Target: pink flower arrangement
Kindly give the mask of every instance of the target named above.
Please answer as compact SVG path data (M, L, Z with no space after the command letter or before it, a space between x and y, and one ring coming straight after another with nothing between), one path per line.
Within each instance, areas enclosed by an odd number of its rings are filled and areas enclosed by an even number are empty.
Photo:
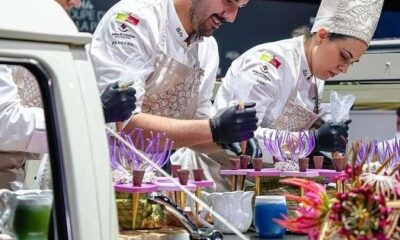
M362 240L371 239L376 239L380 240L391 239L398 221L400 210L398 198L400 191L400 184L398 170L400 165L396 162L395 167L391 166L397 155L395 153L387 154L385 159L379 162L377 168L372 171L364 166L368 163L367 154L371 148L375 149L376 144L367 146L360 147L359 143L353 144L353 154L351 164L346 166L344 171L336 180L341 182L346 186L343 193L338 193L330 200L323 186L312 181L301 179L286 179L281 182L304 188L304 196L299 196L287 195L288 199L294 200L300 203L294 218L289 218L285 216L283 220L275 220L281 225L292 231L308 234L310 239L317 239L320 233L323 237L322 239L331 239L333 234L338 234L335 236L345 239L358 239Z
M325 220L330 208L330 203L329 198L323 186L317 183L310 181L302 179L294 178L287 179L281 180L281 182L303 188L305 193L303 197L292 195L286 195L287 199L297 201L301 204L300 205L296 212L297 217L290 220L287 216L283 216L284 220L276 220L276 222L289 230L300 233L306 233L312 239L316 239L318 235L320 229Z
M386 231L392 222L388 219L393 209L387 208L385 195L375 190L375 188L358 180L354 182L346 192L342 193L337 193L336 197L332 199L329 198L323 186L317 183L308 180L292 178L283 180L280 182L300 187L304 189L304 196L286 195L287 199L296 201L300 203L296 213L297 217L289 218L283 215L283 220L274 220L279 224L291 231L300 233L304 233L308 235L310 239L317 239L324 224L328 221L330 221L341 237L349 239L358 239L362 240L371 239L376 239L380 240L389 239ZM348 172L346 176L350 179L352 174ZM400 184L396 184L395 192L398 188Z
M391 223L386 219L388 219L390 211L386 206L386 200L382 194L375 194L371 187L367 186L362 186L360 187L356 187L345 193L338 193L337 197L332 206L329 218L335 225L339 227L339 232L340 236L350 239L358 239L362 240L373 239L377 239L381 240L386 239L384 228Z

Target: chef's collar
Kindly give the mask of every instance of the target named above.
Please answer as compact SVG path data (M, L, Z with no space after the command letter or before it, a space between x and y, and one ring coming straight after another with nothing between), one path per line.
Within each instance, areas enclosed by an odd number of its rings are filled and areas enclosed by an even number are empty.
M300 71L301 76L305 78L307 81L311 81L313 76L311 71L309 67L308 60L307 62L306 54L304 46L304 36L299 36L300 39L299 39L301 43L299 47L300 47L301 59Z
M187 46L187 42L184 40L189 40L190 44L203 40L203 37L200 37L196 35L191 36L190 39L188 39L189 36L183 26L181 22L174 6L173 0L169 0L168 9L169 28L173 33L173 34L178 40L180 44Z

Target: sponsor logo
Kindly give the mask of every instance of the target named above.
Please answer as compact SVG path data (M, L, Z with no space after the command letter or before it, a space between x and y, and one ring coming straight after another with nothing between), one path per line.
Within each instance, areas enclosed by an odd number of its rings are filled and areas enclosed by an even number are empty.
M112 41L112 45L122 45L127 46L134 47L134 44L132 42L124 41Z
M259 79L256 79L256 82L260 84L265 86L266 84L266 82Z
M302 72L304 77L307 77L309 74L307 69L303 69Z
M175 29L177 30L176 31L180 37L183 37L183 32L181 28L179 27Z
M128 40L135 39L136 37L130 33L122 32L114 32L113 34L112 32L112 37L115 39L124 39Z
M313 75L311 74L310 73L308 69L304 69L302 70L303 76L308 80L306 81L310 81L310 80Z
M271 81L269 77L269 76L266 75L266 73L255 70L252 70L253 73L255 77L263 79L263 81L260 80L255 80L258 82L264 85L265 85L265 82L264 81L269 81Z
M118 28L118 32L112 32L111 34L113 38L118 39L126 39L128 40L137 38L132 33L128 32L129 28L126 24L122 23Z
M268 73L268 67L265 63L265 65L262 65L260 68L261 72L266 73Z
M124 32L128 31L127 25L123 23L118 27L118 29L119 31Z

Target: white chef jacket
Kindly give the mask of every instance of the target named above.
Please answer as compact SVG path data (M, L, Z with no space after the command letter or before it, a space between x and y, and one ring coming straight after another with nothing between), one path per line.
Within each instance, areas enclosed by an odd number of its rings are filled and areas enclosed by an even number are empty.
M135 80L134 86L137 99L135 113L141 112L145 92L148 88L147 78L149 74L143 75L137 74L138 66L148 62L153 66L155 57L163 40L165 44L162 51L170 57L186 65L201 68L205 71L199 87L197 110L194 118L208 118L211 114L211 103L212 89L214 84L219 63L218 48L214 37L195 38L188 47L185 41L188 37L179 19L172 0L167 0L166 5L164 0L122 0L112 7L104 16L100 22L94 34L89 53L91 57L97 77L98 86L101 92L110 84L119 80L126 81L127 76ZM136 64L126 64L133 59L142 59ZM129 15L128 20L124 20Z
M35 153L47 153L47 141L43 109L35 107L22 107L17 87L13 80L11 67L4 65L0 65L0 151L19 151Z
M249 90L244 99L247 102L256 102L256 107L257 115L260 127L268 127L280 116L287 102L291 97L299 104L307 109L312 111L314 108L316 93L312 86L315 81L311 74L307 61L303 45L303 36L290 39L269 43L262 44L254 47L243 54L233 62L226 75L222 80L222 84L217 93L214 105L215 110L218 112L234 103L235 99L235 92L239 86L246 86ZM324 81L316 79L319 98L322 96ZM243 81L243 83L238 83L238 81Z

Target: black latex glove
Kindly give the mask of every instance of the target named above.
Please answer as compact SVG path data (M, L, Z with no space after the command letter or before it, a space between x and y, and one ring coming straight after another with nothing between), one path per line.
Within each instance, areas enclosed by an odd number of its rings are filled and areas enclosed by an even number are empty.
M134 88L129 87L120 89L117 82L115 82L107 87L101 95L101 99L106 123L110 122L123 121L127 119L131 116L132 112L136 107L135 104L136 100L135 95L136 92Z
M331 122L324 123L320 128L316 130L315 135L316 139L316 143L319 150L324 151L333 152L338 151L343 153L345 150L347 142L349 126L347 125L351 123L351 120L347 120L344 124L334 124Z
M209 120L213 139L214 142L219 143L227 143L240 142L244 140L248 140L254 136L254 132L257 128L257 124L258 120L256 116L256 110L254 109L255 103L254 102L250 103L245 103L245 108L241 110L238 109L238 104L237 106L233 106L227 109L219 116L213 118Z
M251 157L251 159L256 158L261 158L262 156L262 151L260 147L257 139L253 137L254 138L250 138L247 142L245 155L247 155ZM237 155L238 156L242 155L242 151L240 147L240 143L238 142L234 142L236 143L221 144L222 147L231 151Z

